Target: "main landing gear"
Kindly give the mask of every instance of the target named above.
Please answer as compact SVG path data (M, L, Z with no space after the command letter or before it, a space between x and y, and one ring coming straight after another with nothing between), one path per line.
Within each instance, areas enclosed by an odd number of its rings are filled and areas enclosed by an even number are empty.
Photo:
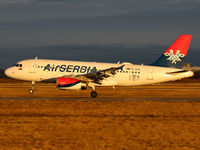
M92 89L91 96L92 98L96 98L97 96L97 92L95 90L95 86L96 85L92 84L90 86Z
M97 92L96 91L92 91L91 94L91 95L92 98L96 98L97 96Z
M32 81L32 86L30 90L29 88L29 93L32 94L34 93L34 87L35 81Z

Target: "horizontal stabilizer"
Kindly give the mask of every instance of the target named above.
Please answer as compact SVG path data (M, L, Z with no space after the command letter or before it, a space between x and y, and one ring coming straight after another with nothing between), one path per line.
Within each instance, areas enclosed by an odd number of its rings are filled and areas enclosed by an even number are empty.
M169 72L165 74L172 75L176 75L184 73L189 72L188 70L180 70L182 71Z

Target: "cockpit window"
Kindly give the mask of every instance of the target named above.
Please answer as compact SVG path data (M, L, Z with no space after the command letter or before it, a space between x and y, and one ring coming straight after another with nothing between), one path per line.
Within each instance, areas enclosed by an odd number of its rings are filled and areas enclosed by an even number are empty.
M17 64L13 66L19 67L22 67L22 64Z

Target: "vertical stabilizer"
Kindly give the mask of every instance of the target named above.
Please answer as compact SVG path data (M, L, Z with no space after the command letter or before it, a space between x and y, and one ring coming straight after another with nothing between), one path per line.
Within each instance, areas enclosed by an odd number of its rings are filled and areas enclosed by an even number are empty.
M184 59L187 54L187 53L190 43L192 36L193 35L182 35L167 49L157 61L152 64L153 66L170 67L182 67L184 65L183 62Z

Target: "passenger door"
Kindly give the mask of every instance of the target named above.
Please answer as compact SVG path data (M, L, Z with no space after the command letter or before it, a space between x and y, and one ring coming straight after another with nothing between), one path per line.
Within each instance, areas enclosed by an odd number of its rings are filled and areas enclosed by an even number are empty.
M147 78L145 79L149 80L153 80L153 69L147 69Z
M31 63L29 69L30 67L29 72L30 73L36 73L37 65L36 61L35 63L34 61L32 64Z

